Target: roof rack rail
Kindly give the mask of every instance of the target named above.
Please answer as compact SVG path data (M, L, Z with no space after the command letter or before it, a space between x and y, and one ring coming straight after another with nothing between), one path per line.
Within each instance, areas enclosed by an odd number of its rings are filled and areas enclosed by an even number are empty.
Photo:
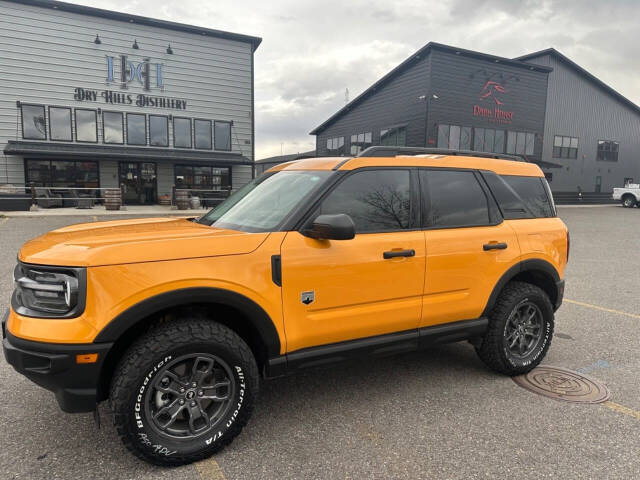
M457 150L438 148L410 147L382 146L371 146L359 153L358 157L383 157L405 155L411 156L411 155L434 154L456 156L467 156L488 158L501 159L523 162L528 162L525 158L517 155L513 155L474 151L466 150Z

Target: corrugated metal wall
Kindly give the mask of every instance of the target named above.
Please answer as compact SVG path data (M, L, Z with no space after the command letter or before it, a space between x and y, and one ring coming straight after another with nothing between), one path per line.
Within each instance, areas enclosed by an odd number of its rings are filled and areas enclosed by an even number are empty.
M141 25L0 1L0 150L9 139L21 140L21 125L16 101L44 104L165 115L169 114L216 120L233 121L232 148L252 160L252 82L251 75L252 47L249 43ZM187 99L187 110L181 110L106 104L99 96L97 102L73 101L74 88L121 91L117 83L106 84L106 56L119 57L122 53L137 63L148 57L151 63L164 63L164 92L154 88L148 93L139 83L132 83L126 92ZM24 183L22 157L8 157L0 152L0 183ZM101 180L111 181L111 166L105 165L101 170ZM241 182L246 176L243 166L237 177ZM93 41L97 33L103 43L96 45ZM165 53L169 43L174 51L173 55ZM99 117L99 141L102 141L102 129ZM140 50L131 48L135 38ZM158 185L160 195L165 186Z
M549 75L549 80L544 137L543 160L561 164L562 168L545 169L553 174L551 185L553 191L577 191L578 186L585 192L594 192L596 183L596 177L601 177L601 192L610 192L614 186L622 186L625 177L633 177L636 182L640 181L640 115L567 65L554 56L546 55L528 61L532 63L550 66L555 70ZM578 154L576 159L552 158L554 135L578 137ZM597 161L596 157L598 140L615 140L620 142L620 149L617 162Z
M418 97L426 95L428 91L429 67L428 55L396 76L391 81L354 107L351 111L343 115L334 122L316 137L316 150L319 157L327 154L326 143L327 138L345 136L346 156L350 153L350 135L367 132L372 132L373 145L380 145L380 131L389 127L407 124L406 141L407 145L425 145L425 139L426 101Z

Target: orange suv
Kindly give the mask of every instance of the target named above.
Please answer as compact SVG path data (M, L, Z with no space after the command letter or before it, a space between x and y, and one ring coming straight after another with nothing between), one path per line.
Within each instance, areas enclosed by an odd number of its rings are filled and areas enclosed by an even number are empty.
M317 158L277 165L201 218L163 218L109 221L64 227L27 242L21 249L14 275L16 286L3 325L5 358L19 372L54 393L62 409L69 412L93 411L99 401L109 399L117 430L125 445L137 456L154 464L177 465L205 458L231 442L249 419L261 379L350 358L405 352L441 343L469 340L486 366L505 375L523 374L539 364L549 348L554 326L554 312L562 302L569 245L568 229L557 216L548 185L538 165L490 154L372 146L355 158Z

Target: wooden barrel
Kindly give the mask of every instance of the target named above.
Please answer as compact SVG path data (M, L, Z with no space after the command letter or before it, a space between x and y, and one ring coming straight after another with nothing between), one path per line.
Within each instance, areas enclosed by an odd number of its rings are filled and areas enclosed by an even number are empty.
M189 209L189 192L186 190L176 190L175 197L176 195L176 204L178 209L181 210L185 210Z
M121 205L121 189L108 189L104 191L105 202L105 206L106 210L119 210Z

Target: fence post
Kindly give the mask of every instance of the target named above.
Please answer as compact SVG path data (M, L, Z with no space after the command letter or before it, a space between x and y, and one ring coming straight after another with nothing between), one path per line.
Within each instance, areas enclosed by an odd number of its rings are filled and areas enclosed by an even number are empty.
M124 207L125 205L124 197L125 191L125 187L124 183L121 183L120 186L121 207Z
M174 185L172 185L172 189L171 204L172 208L175 204L176 196L176 186Z

